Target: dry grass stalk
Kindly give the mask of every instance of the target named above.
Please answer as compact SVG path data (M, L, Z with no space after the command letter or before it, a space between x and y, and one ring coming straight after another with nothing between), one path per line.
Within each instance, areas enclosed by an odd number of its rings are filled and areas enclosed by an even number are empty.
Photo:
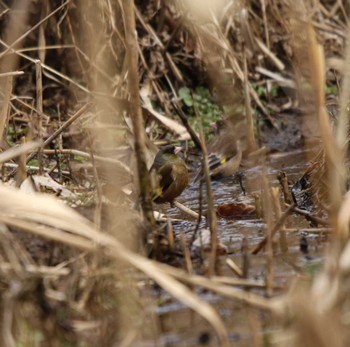
M191 276L165 265L150 261L143 257L130 252L116 240L126 229L118 219L123 217L114 210L110 210L108 233L100 233L92 224L87 222L60 205L35 198L29 198L0 188L4 202L0 203L0 220L10 225L18 227L27 232L64 243L95 255L93 261L85 266L86 271L80 273L82 282L89 281L79 302L75 303L80 310L86 307L95 284L88 275L89 271L96 272L103 271L115 274L115 264L123 268L126 262L132 264L162 285L173 295L183 301L203 315L213 326L225 345L227 333L219 317L209 305L202 302L180 282L203 287L226 296L275 313L279 317L287 316L285 309L288 301L270 300L251 293L246 293L229 286L238 285L249 287L260 287L261 283L253 283L222 278L207 279L199 276ZM85 54L74 35L71 24L70 31L75 52L84 59L77 58L83 71L85 62L91 72L90 87L42 63L43 71L50 72L61 80L70 82L87 95L97 97L93 101L96 106L96 114L121 114L123 109L114 104L117 95L123 95L125 86L127 64L117 72L112 63L103 58L105 52L114 45L111 39L106 39L102 31L111 29L109 37L118 37L124 44L123 31L116 19L115 7L120 5L107 0L93 5L81 1L82 13L90 6L87 22L93 28L102 28L101 32L95 33L92 40L91 54ZM315 297L314 306L324 311L320 318L315 317L318 311L306 305L305 316L303 303L308 301L310 297L302 298L300 305L289 305L290 312L296 312L297 329L301 332L297 345L331 345L338 346L341 334L332 333L324 337L327 328L335 326L338 333L339 313L332 310L346 307L347 299L346 287L349 270L349 247L345 243L343 251L330 261L327 269L314 286L311 295ZM240 52L233 50L227 34L233 28L235 3L229 2L225 8L209 2L207 7L213 9L211 14L202 3L200 7L202 18L193 30L198 35L198 46L203 55L202 60L207 59L212 69L212 76L220 75L219 82L228 94L232 93L231 82L237 77L245 87L249 106L249 94L259 108L269 116L264 104L248 80L248 70ZM262 16L257 23L264 24L265 45L257 38L252 21L246 18L246 30L252 51L259 48L266 58L281 71L285 67L274 54L272 35L274 27L271 18L281 24L288 17L273 3L267 3L261 0ZM314 64L312 75L314 86L316 106L322 130L325 138L330 134L324 111L323 89L324 85L322 54L316 41L313 30L309 28L310 50L309 63ZM180 83L186 77L179 68L178 63L167 50L169 43L179 31L181 20L174 32L173 37L165 46L162 41L163 37L147 22L143 20L142 12L136 13L142 26L158 47L163 49L164 61L168 62L172 74ZM9 287L4 303L5 309L3 317L6 324L2 325L4 340L11 347L17 343L12 333L14 305L18 300L16 287ZM334 173L330 178L330 182L341 183L332 206L340 206L340 196L343 177L335 172L342 163L337 158L332 162L334 153L338 151L330 140L327 144L327 164ZM23 266L15 256L11 261L1 264L10 264L11 270L28 275L34 272L39 276L52 276L54 269L43 269L39 270L28 265ZM348 216L349 206L347 199L340 210L337 222L339 234L348 237ZM163 95L163 91L152 68L147 68L153 90L166 109L169 105ZM59 9L45 16L37 25L18 38L21 40L39 26L41 37L39 47L35 48L41 55L48 49L42 36L44 31L41 25ZM293 208L289 206L285 213L276 217L276 224L269 223L270 237L282 227L287 217ZM4 59L10 53L34 63L34 59L24 54L12 44L10 39L5 45ZM125 345L137 343L137 332L133 326L128 326L128 330L120 342ZM305 14L291 18L303 25L307 22L302 20L308 13L301 2L289 3ZM5 122L7 117L12 85L9 79L5 93L6 107L2 108ZM281 83L290 82L283 77L273 75L266 69L261 68L258 73L266 74ZM98 160L102 163L118 162L114 159L93 154L92 165ZM134 100L138 101L138 77L136 73L130 90L135 93ZM143 50L135 45L134 28L130 32L134 50L130 56L135 57L137 48L144 59ZM319 17L330 16L342 6L341 2L337 2L329 15L325 8ZM117 165L116 170L109 173L112 180L118 180L115 176L123 170L123 165ZM118 263L108 264L108 269L102 268L100 261L104 264L106 258L115 259ZM338 145L342 147L345 131L345 127L339 130ZM316 23L321 27L339 34L327 23ZM101 10L105 20L96 22L92 19L97 12L100 16ZM348 81L344 79L343 108L346 98ZM79 155L75 149L62 149L62 153ZM120 61L126 58L122 55L118 55L113 49L111 56ZM228 20L224 29L219 19L220 14ZM119 286L128 280L124 274L119 276ZM255 10L247 7L246 14L257 16ZM42 108L28 105L25 108L40 112ZM129 14L133 13L132 3L123 2L128 6ZM136 127L143 133L143 122L138 122ZM140 118L139 105L135 105L135 114ZM334 260L340 258L340 266L332 266ZM84 330L83 325L76 322L72 326ZM129 166L125 164L124 171L131 175ZM99 323L89 322L97 331ZM128 71L132 73L137 71L135 60L134 67ZM265 238L259 247L263 247L268 242ZM226 81L224 77L228 77L231 84L220 83ZM301 55L304 69L307 64ZM282 2L282 6L289 4L287 0ZM53 154L52 150L46 150L46 154ZM265 181L266 193L270 189ZM268 288L273 289L271 279ZM60 127L58 136L65 128ZM12 71L6 71L5 74L12 75ZM61 45L62 50L69 45ZM97 142L105 140L97 137ZM60 275L64 276L65 271L61 271ZM96 143L96 150L101 147ZM63 293L56 293L58 298ZM145 59L142 63L147 66ZM80 115L85 113L85 108ZM304 329L310 325L310 329Z
M257 308L272 312L278 316L283 316L287 307L287 301L283 298L269 299L251 292L247 292L236 289L231 286L220 283L216 280L214 281L205 277L196 275L188 276L182 271L164 264L159 264L159 268L166 273L183 282L196 286L199 286L211 290L228 298L234 299ZM240 282L239 279L237 283L233 278L231 284L235 281L235 285L246 285L249 287L249 282Z
M252 111L251 107L251 103L249 91L249 87L248 72L247 65L246 50L244 49L244 88L245 94L244 92L245 100L245 112L247 124L246 127L247 137L246 135L247 141L248 152L253 152L257 150L257 147L255 139L254 130L254 123Z
M209 263L209 267L208 271L210 277L214 275L217 262L217 250L219 242L218 240L217 219L216 212L214 206L213 194L211 184L208 160L208 154L205 142L205 138L202 124L196 104L194 104L195 113L199 127L202 157L202 169L206 186L207 201L208 211L207 213L208 217L208 222L210 231L211 239L211 249Z
M275 236L274 235L280 228L285 222L288 217L295 209L295 205L290 205L284 212L274 226L271 231L271 237ZM265 236L263 240L251 251L252 254L256 254L266 245L267 241L267 236Z
M24 71L14 71L12 72L8 72L2 73L0 74L0 78L15 76L23 75L24 73Z
M34 135L36 140L37 139L41 139L42 137L43 121L43 92L42 75L42 71L41 67L40 60L35 61L36 73L36 103L37 113L35 118L34 127L36 131ZM40 147L37 154L38 158L39 166L39 174L42 175L43 173L43 159L42 150Z
M4 152L0 154L0 164L4 163L23 154L31 151L35 151L37 148L41 146L41 142L31 141L30 142L26 142L19 146L13 147Z
M184 232L181 232L180 237L180 241L183 252L185 258L186 270L189 274L192 274L193 272L193 266L190 253L186 240Z
M280 199L280 191L278 187L272 187L271 190L272 196L272 200L276 216L275 216L278 221L281 218L282 212L279 197ZM284 253L288 252L288 246L285 225L282 225L279 231L280 235L279 239L281 251Z
M139 87L138 64L138 47L136 33L134 7L134 1L123 0L123 5L124 14L125 36L126 56L128 60L128 85L131 103L130 104L130 112L133 124L134 138L135 152L137 160L137 168L139 185L141 197L141 205L146 219L153 225L155 224L151 198L151 186L149 180L145 154L146 150L143 118L141 110Z
M13 86L13 77L11 73L17 70L18 58L8 55L5 49L0 55L0 73L8 74L6 75L8 76L0 79L0 93L1 97L0 102L0 138L2 139L4 134L4 130L7 123L10 99ZM21 37L22 33L24 32L27 20L29 3L23 0L17 2L15 7L11 13L10 19L5 31L4 36L7 43L15 47L19 48L19 44L18 37Z
M265 230L266 248L267 268L265 280L266 282L266 291L269 296L271 296L273 292L273 278L274 274L273 263L273 250L274 234L272 228L274 218L273 211L273 205L271 189L267 176L266 169L266 159L263 163L262 191L263 203L263 207L264 217L266 225Z
M211 307L211 306L198 299L197 296L167 274L170 267L164 267L146 258L129 251L114 238L107 234L97 231L93 225L75 212L51 198L42 196L35 196L29 197L24 193L6 188L0 187L1 192L5 202L0 217L0 221L10 225L15 226L34 234L61 242L65 244L92 252L99 252L103 251L107 256L119 260L126 261L145 273L156 281L166 290L180 300L191 307L209 321L216 330L223 343L226 339L226 331L219 317ZM32 201L28 205L28 199Z
M234 261L233 263L233 260L228 258L227 260L226 258L226 263L227 265L233 272L234 273L239 277L243 277L243 273L241 269L239 267Z
M315 104L325 152L329 178L329 186L332 187L332 192L330 196L331 206L331 216L334 218L339 208L345 188L345 172L340 151L334 139L329 120L325 106L325 68L323 50L316 40L316 35L310 23L308 23L309 56L311 80L315 96Z

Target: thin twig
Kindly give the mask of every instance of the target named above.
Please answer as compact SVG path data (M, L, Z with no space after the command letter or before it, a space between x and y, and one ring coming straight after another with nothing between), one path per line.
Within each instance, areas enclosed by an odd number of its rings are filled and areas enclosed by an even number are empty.
M206 217L204 216L202 216L198 213L185 206L179 202L178 201L174 201L174 205L182 211L187 214L191 216L192 217L201 219Z
M39 147L41 146L41 142L37 142L31 141L32 142L28 142L21 144L22 145L12 147L4 152L0 154L0 164L13 159L25 153L35 150Z
M24 73L24 71L14 71L12 72L0 73L0 78L9 77L23 75Z
M328 226L332 224L328 221L316 216L305 210L303 210L297 207L295 207L295 205L291 205L285 204L288 208L292 206L294 206L294 211L296 213L306 217L306 219L307 219L318 224L325 225L323 226Z
M282 214L280 218L277 222L272 229L270 233L272 238L275 234L285 222L288 216L292 213L295 208L295 205L293 204L288 207L286 211ZM256 254L260 252L266 244L267 242L267 236L265 236L263 240L257 245L254 248L251 252L252 254Z
M65 2L53 11L51 12L45 17L36 24L35 25L30 27L26 32L19 37L13 42L9 45L7 47L4 51L0 53L0 59L5 55L32 32L36 29L46 21L58 12L70 2L70 0L68 0Z
M257 149L254 132L254 123L252 111L251 106L251 101L250 97L249 88L248 71L247 64L246 50L247 49L243 48L244 58L244 85L245 111L247 124L246 125L246 134L248 146L248 152L252 152L256 150Z
M48 155L59 154L78 156L85 158L90 159L90 155L89 153L78 150L72 149L53 150L49 149L45 149L44 148L43 153ZM125 171L128 175L132 175L133 174L129 166L117 159L106 157L95 155L94 156L95 161L98 161L115 165L117 165Z
M204 180L200 179L199 184L199 194L198 198L199 204L198 212L198 216L195 228L189 245L191 247L196 238L200 223L202 219L201 214L202 216L203 198L202 200L203 188L203 181Z
M207 148L206 147L203 127L199 113L197 107L196 102L194 102L194 109L196 116L199 128L200 138L200 143L202 154L202 171L203 171L206 184L207 200L207 210L208 222L211 235L211 247L209 267L209 274L210 276L214 275L217 259L218 236L217 233L217 219L214 207L213 194L211 184L210 174L209 169ZM192 99L195 100L194 96L192 94Z
M86 104L82 107L68 120L57 130L42 144L42 148L43 148L49 144L55 139L77 119L84 114L84 112L92 106L91 104ZM7 180L15 174L17 170L17 168L13 170L7 175L6 180ZM35 157L36 153L31 153L27 158L27 163L32 159Z

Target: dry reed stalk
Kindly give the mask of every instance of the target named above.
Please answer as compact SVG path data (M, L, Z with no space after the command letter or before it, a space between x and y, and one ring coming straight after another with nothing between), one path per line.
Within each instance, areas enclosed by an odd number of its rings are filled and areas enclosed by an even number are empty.
M227 334L223 324L219 317L210 305L202 301L185 286L181 284L172 277L172 267L152 261L144 257L130 251L123 245L117 241L114 237L96 230L93 224L85 219L74 211L61 204L51 197L45 197L38 194L30 197L22 192L3 187L0 187L0 191L3 197L3 204L0 200L0 221L10 225L15 226L25 231L81 249L91 252L101 252L111 258L124 261L131 264L142 271L161 285L164 289L187 305L192 308L210 322L216 331L222 342L222 345L227 345ZM184 274L181 270L178 274ZM30 199L31 203L27 204Z
M8 72L2 73L0 74L0 78L8 77L19 76L24 74L24 71L15 71L13 72Z
M289 187L288 178L285 172L284 171L280 171L277 177L281 185L285 203L289 204L293 203L293 197L290 191Z
M8 76L0 79L0 111L1 109L0 118L0 139L2 139L7 122L9 109L9 104L13 86L13 77L12 72L17 70L18 58L8 55L6 50L0 53L0 73ZM21 37L25 29L28 15L28 10L30 3L24 0L21 0L16 3L10 14L10 17L5 29L3 37L6 42L14 47L19 48L20 46L18 38Z
M231 286L220 283L216 280L214 281L205 277L196 275L189 276L182 271L164 264L159 264L159 269L179 280L194 286L202 287L224 296L241 302L266 311L271 312L279 316L283 316L286 312L287 306L284 298L280 298L270 299L251 292L239 290ZM248 288L249 287L248 282L246 282ZM264 284L265 288L266 284Z
M278 187L273 187L271 188L273 207L274 205L274 209L276 216L277 221L281 218L282 212L279 198L280 196L280 191ZM280 242L280 246L282 253L284 253L288 252L288 244L286 234L286 230L285 225L282 225L279 231L280 235L279 242Z
M16 176L15 181L16 179L16 185L18 188L27 177L26 162L27 151L22 151L19 155L18 164L19 169ZM24 137L21 138L22 146L21 144L22 149L26 147L26 138ZM8 152L7 150L5 153ZM11 151L11 150L12 149L8 150Z
M169 248L172 252L175 248L175 237L174 232L171 221L168 217L166 220L167 224L167 232L169 247Z
M217 219L216 212L214 206L213 194L211 184L208 160L208 154L205 142L205 138L204 133L202 122L198 111L196 103L194 103L194 108L199 128L200 140L202 156L202 169L206 185L207 203L207 214L208 218L207 218L210 231L211 239L211 248L210 255L208 272L210 277L214 275L217 263L217 250L219 242L218 240Z
M276 222L271 231L271 236L273 237L274 235L280 228L285 222L288 217L295 209L295 205L289 205L288 207L283 213L277 222ZM266 245L267 241L267 236L265 236L263 240L256 246L254 248L251 252L252 254L256 254Z
M177 201L175 201L174 204L178 209L190 216L201 220L203 218L205 219L206 217L196 212L185 206Z
M239 277L243 277L243 273L241 269L239 267L234 261L233 263L233 260L229 258L227 258L226 261L227 266Z
M106 238L103 246L96 249L105 250L105 254L118 261L122 260L123 264L126 262L135 266L146 273L146 275L155 280L166 290L177 298L183 301L197 312L207 319L216 331L221 341L222 345L227 345L227 333L219 317L209 305L200 301L190 290L167 274L163 274L158 268L159 264L151 261L139 255L130 252L125 245L121 245L115 238L106 233L94 232L96 240L89 245L79 237L77 240L74 236L69 238L70 242L78 246L79 242L86 249L92 250L91 246L96 242L101 243L96 239L107 237L109 241ZM137 72L137 44L135 36L134 10L133 3L124 1L123 6L126 32L125 45L127 52L126 57L129 63L128 75L129 89L131 99L134 103L130 111L134 119L134 131L136 152L140 155L141 150L141 158L138 159L142 167L143 163L142 158L144 132L142 118L139 101L139 84ZM133 226L130 225L113 229L113 226L121 225L121 221L125 218L128 211L123 207L121 214L114 210L110 211L111 215L109 221L109 229L114 230L115 237L119 239L124 237L125 233L132 233ZM101 80L98 86L104 95L109 90L105 80ZM101 98L97 100L97 106L100 111L105 111L105 101ZM100 52L99 45L104 40L100 38L94 40L98 47L91 47L92 52ZM138 170L139 175L148 175L147 170L142 170L139 164ZM132 331L132 326L128 323L126 331ZM109 66L110 62L103 61L104 66ZM94 18L93 13L90 13L90 18ZM99 140L104 144L106 139ZM150 198L149 195L143 198L145 199ZM118 251L114 246L120 247ZM101 66L101 62L95 64ZM112 172L111 177L116 176ZM145 180L144 176L139 179ZM123 280L122 275L119 279ZM124 317L118 317L120 320ZM147 195L147 192L142 192ZM91 11L93 7L89 9Z
M266 167L266 161L265 159L263 164L262 183L263 210L264 218L266 225L265 229L266 249L267 266L265 279L266 283L266 289L267 295L271 296L273 292L273 256L273 242L274 234L272 231L272 227L274 218L273 211L273 207L271 189L267 176Z
M331 221L338 229L333 236L332 244L325 260L325 267L316 277L310 289L302 284L294 288L293 293L289 300L289 304L295 313L294 328L294 345L303 346L346 346L346 328L343 323L342 317L347 299L348 287L344 290L344 285L347 281L347 274L340 269L341 250L347 245L343 242L348 238L349 214L348 198L342 205L342 197L345 185L345 176L343 144L345 133L347 137L347 126L342 119L342 125L345 129L338 130L338 143L334 138L325 108L325 66L322 46L317 41L316 34L311 22L310 12L306 5L299 0L297 4L290 2L290 8L294 9L289 13L295 36L303 36L304 40L293 42L296 53L301 51L303 61L299 58L299 67L300 76L311 83L312 89L308 100L312 116L316 115L323 143L323 152L318 158L325 156L325 160L314 164L312 168L318 175L327 178L327 183L323 186L328 194L331 204L330 209ZM299 84L299 92L304 91ZM294 209L295 212L302 213L299 209ZM322 171L325 164L326 172ZM301 8L305 11L300 13Z
M246 134L247 142L247 148L249 153L257 150L257 147L255 139L254 130L254 123L252 111L251 107L251 103L249 89L248 71L247 64L247 57L246 50L244 47L243 52L244 78L244 88L245 106L246 126L246 130L247 136Z
M248 238L245 232L243 239L242 240L241 248L242 256L242 276L245 280L246 279L249 277L249 273L251 262L250 263L249 244Z
M92 141L91 136L89 136L89 140L90 158L92 166L94 176L96 184L96 193L97 191L96 206L94 216L94 222L98 229L102 228L101 227L102 212L103 192L100 179L95 162L95 159L93 151L93 145Z
M308 218L307 219L317 224L320 224L324 226L329 226L331 223L327 220L321 218L316 215L314 215L311 213L305 210L295 207L295 204L294 207L293 212L304 216ZM291 205L285 204L288 209L294 205Z
M185 260L186 270L187 273L192 274L193 272L193 266L189 249L187 244L185 235L183 231L180 234L180 241L184 256Z
M260 0L261 4L262 11L263 13L263 17L264 29L266 45L269 50L270 48L270 41L268 27L266 12L266 5L265 0Z
M325 104L325 69L324 56L322 46L317 43L315 31L310 23L307 23L307 29L309 44L309 58L311 78L311 82L313 87L315 98L315 106L317 111L318 119L326 157L326 163L328 170L329 187L332 187L332 192L329 197L331 205L330 208L330 214L333 219L336 217L345 189L345 170L343 165L342 154L334 139L330 124L329 118L326 111Z
M136 34L135 20L134 5L134 1L123 0L124 21L125 29L125 38L126 56L128 60L128 85L130 97L130 114L133 122L134 140L135 152L137 160L137 167L141 201L141 205L146 219L154 226L155 222L154 220L151 196L151 189L146 160L146 151L144 127L143 119L141 109L139 87L138 64L138 46Z
M42 72L40 60L35 61L36 73L36 105L37 113L35 118L34 127L36 129L36 133L34 134L35 138L40 140L42 139L43 117L43 91L42 76ZM38 156L39 170L39 175L43 175L43 159L42 148L39 148L37 155Z
M346 158L347 154L349 137L349 107L350 85L350 71L349 67L350 59L350 45L348 41L346 47L345 64L346 68L344 72L340 97L340 109L337 128L336 129L336 142L339 149L342 162L344 162ZM336 231L341 233L338 236L342 239L349 242L350 233L348 231L345 233L341 232L345 226L336 224ZM339 183L344 186L347 182L346 179L349 180L349 175L347 172L347 176L342 176L343 170L336 177L334 173L334 179L340 179L344 180ZM347 32L347 37L349 40L350 34L350 26ZM337 218L337 223L339 220Z
M94 212L95 222L104 226L105 233L99 232L98 233L120 241L119 245L126 249L136 249L139 240L135 239L139 235L135 227L136 223L132 223L131 210L127 205L123 206L123 197L120 191L122 173L122 166L110 166L107 161L99 161L99 168L93 168L98 183L98 200ZM87 89L94 90L94 97L88 100L92 103L86 105L71 118L72 122L84 114L87 109L94 111L93 124L90 129L90 158L93 165L96 160L95 153L101 157L100 153L107 148L115 148L120 144L115 136L111 136L110 127L122 123L122 113L117 101L113 96L115 86L111 83L110 79L99 73L97 69L90 69L88 78L89 84ZM106 1L87 3L80 0L81 21L79 25L83 29L79 34L80 40L79 44L85 49L91 63L95 66L103 67L115 81L121 81L117 64L112 55L108 54L109 35L113 36L110 25L116 15L123 19L123 14L118 5L109 11ZM127 287L133 288L134 283L122 269L121 262L112 256L114 260L107 266L114 270L114 277L104 285L99 283L98 278L86 283L79 305L84 308L96 294L97 289L109 291L108 286L115 286L117 281L124 284L120 290L111 290L110 294L114 299L121 302L120 308L112 313L114 321L118 321L117 334L108 334L104 336L102 330L97 337L101 344L110 345L116 343L116 337L120 336L118 340L123 340L133 329L132 317L137 314L138 310L134 312L128 310L127 302L135 303L137 296L130 290L127 298ZM102 250L93 253L88 265L89 271L98 271L102 266L104 255ZM99 183L100 173L97 169L101 170L105 177L103 187ZM80 238L80 242L87 251L92 246ZM102 203L107 195L111 203ZM72 237L71 241L79 244L79 240ZM88 43L83 42L83 37L89 37ZM96 124L100 124L104 131L100 131ZM70 124L64 123L61 128L66 128ZM118 59L125 59L125 54L123 53ZM56 131L55 137L59 136L61 132ZM118 26L124 25L121 20ZM132 74L129 65L129 73ZM107 320L104 324L110 324Z
M31 151L35 151L38 147L40 147L42 143L34 141L29 141L31 142L25 142L18 146L13 147L0 154L0 164L4 163L26 153Z

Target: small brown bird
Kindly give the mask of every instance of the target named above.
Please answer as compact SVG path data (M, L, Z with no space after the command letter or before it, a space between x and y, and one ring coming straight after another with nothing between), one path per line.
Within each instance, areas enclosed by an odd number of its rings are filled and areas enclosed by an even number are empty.
M150 170L151 174L155 172L156 174L156 179L153 179L153 183L154 191L152 199L154 202L159 203L171 202L182 193L188 184L188 171L185 162L176 154L179 152L179 148L173 145L169 145L162 148L157 154Z

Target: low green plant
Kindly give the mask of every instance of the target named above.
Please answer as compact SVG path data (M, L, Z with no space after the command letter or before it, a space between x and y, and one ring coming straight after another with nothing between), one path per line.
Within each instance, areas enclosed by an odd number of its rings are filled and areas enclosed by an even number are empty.
M196 131L198 131L198 124L197 120L195 116L195 112L194 103L195 103L204 128L206 131L211 124L221 119L222 113L218 105L215 104L212 99L213 99L209 90L203 86L199 86L192 90L187 87L183 87L178 90L178 94L187 108L187 113L189 117L190 124L193 126Z
M9 125L7 129L6 138L7 143L11 146L15 145L17 142L20 137L25 136L28 134L28 128L26 127L20 127L18 128L12 125Z
M272 83L271 88L268 89L264 83L264 85L255 83L252 83L253 89L255 90L259 97L277 97L278 95L279 90L279 86L275 84L273 84Z
M326 95L336 95L340 94L338 92L338 88L335 86L326 86Z

